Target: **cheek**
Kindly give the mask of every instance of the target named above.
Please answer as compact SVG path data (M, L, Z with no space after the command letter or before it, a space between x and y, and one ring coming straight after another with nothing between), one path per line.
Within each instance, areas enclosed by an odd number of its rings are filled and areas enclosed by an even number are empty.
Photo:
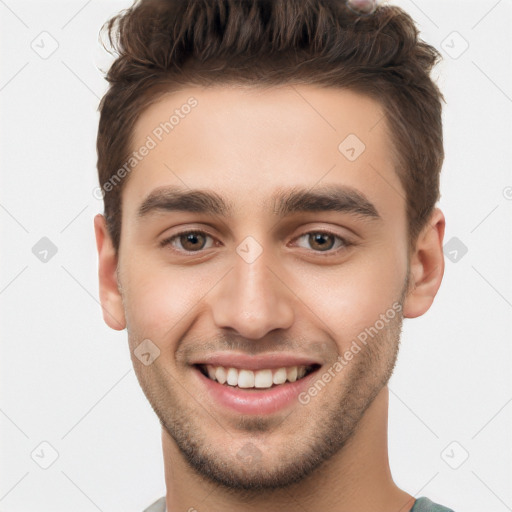
M407 262L405 249L397 239L394 243L374 242L372 246L357 251L351 258L337 266L305 264L294 264L280 273L300 300L294 301L299 325L303 322L308 322L316 326L338 341L341 348L349 346L353 338L370 326L398 300L404 282ZM163 266L146 257L127 260L123 274L124 301L127 321L133 345L148 337L160 346L170 346L186 334L191 325L204 312L200 308L209 308L209 292L227 270L223 265L195 266Z
M322 322L319 326L324 329L337 340L341 348L348 347L354 338L377 321L381 315L391 311L394 315L404 282L406 273L406 257L395 250L389 250L386 246L386 250L371 251L335 268L302 270L297 285L302 291L298 294L303 302L316 316L307 316Z
M124 301L126 310L126 316L129 330L141 337L152 339L160 343L175 339L183 333L186 329L192 315L197 312L197 306L204 293L201 293L205 282L196 278L190 270L164 269L157 271L153 268L139 265L130 267L126 273L128 283L124 285L125 295Z

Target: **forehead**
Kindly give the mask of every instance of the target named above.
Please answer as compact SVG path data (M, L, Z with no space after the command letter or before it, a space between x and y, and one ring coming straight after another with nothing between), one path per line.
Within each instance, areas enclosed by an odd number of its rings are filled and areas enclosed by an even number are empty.
M301 186L309 188L330 183L338 183L363 191L377 202L385 200L386 193L398 205L404 193L395 171L383 110L375 100L349 90L305 85L290 85L268 88L241 86L218 85L210 88L190 87L165 95L143 112L134 129L131 151L140 153L144 146L149 148L130 173L123 194L123 204L127 203L128 209L137 207L154 189L171 185L193 189L212 189L224 195L235 208L246 208L252 202L264 205L275 190Z

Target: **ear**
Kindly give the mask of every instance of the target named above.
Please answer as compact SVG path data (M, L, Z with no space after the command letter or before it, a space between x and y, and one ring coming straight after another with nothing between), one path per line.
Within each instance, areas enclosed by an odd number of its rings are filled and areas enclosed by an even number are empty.
M126 323L123 304L121 295L119 291L116 272L118 260L115 250L106 225L106 221L103 215L99 214L94 217L94 224L99 261L98 276L99 274L99 286L100 300L103 312L103 317L106 324L113 329L118 330L122 330L126 327Z
M439 208L435 208L427 224L418 236L410 261L410 288L404 301L403 314L405 318L414 318L422 315L429 309L440 286L444 272L444 265L443 242L445 227L445 216Z

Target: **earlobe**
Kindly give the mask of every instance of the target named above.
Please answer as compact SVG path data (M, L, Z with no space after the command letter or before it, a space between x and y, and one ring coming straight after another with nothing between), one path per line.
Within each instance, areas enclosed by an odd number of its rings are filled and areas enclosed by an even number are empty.
M94 217L94 224L98 254L99 265L98 270L100 299L105 323L114 330L123 330L126 326L124 308L121 295L118 288L117 275L117 256L106 226L106 222L103 215L99 214Z
M428 223L419 235L410 262L410 274L409 278L411 282L410 289L404 301L403 314L405 318L413 318L423 315L430 307L440 287L444 272L444 265L443 242L445 226L445 216L439 208L435 208Z

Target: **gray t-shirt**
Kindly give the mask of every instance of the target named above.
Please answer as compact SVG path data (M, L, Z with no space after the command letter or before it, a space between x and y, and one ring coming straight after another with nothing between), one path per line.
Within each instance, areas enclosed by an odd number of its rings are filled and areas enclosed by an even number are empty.
M432 502L429 498L425 497L417 498L410 512L455 512L451 509L436 503Z
M454 512L453 510L433 502L426 497L417 498L410 512ZM166 505L166 499L164 495L143 511L144 512L167 512Z

